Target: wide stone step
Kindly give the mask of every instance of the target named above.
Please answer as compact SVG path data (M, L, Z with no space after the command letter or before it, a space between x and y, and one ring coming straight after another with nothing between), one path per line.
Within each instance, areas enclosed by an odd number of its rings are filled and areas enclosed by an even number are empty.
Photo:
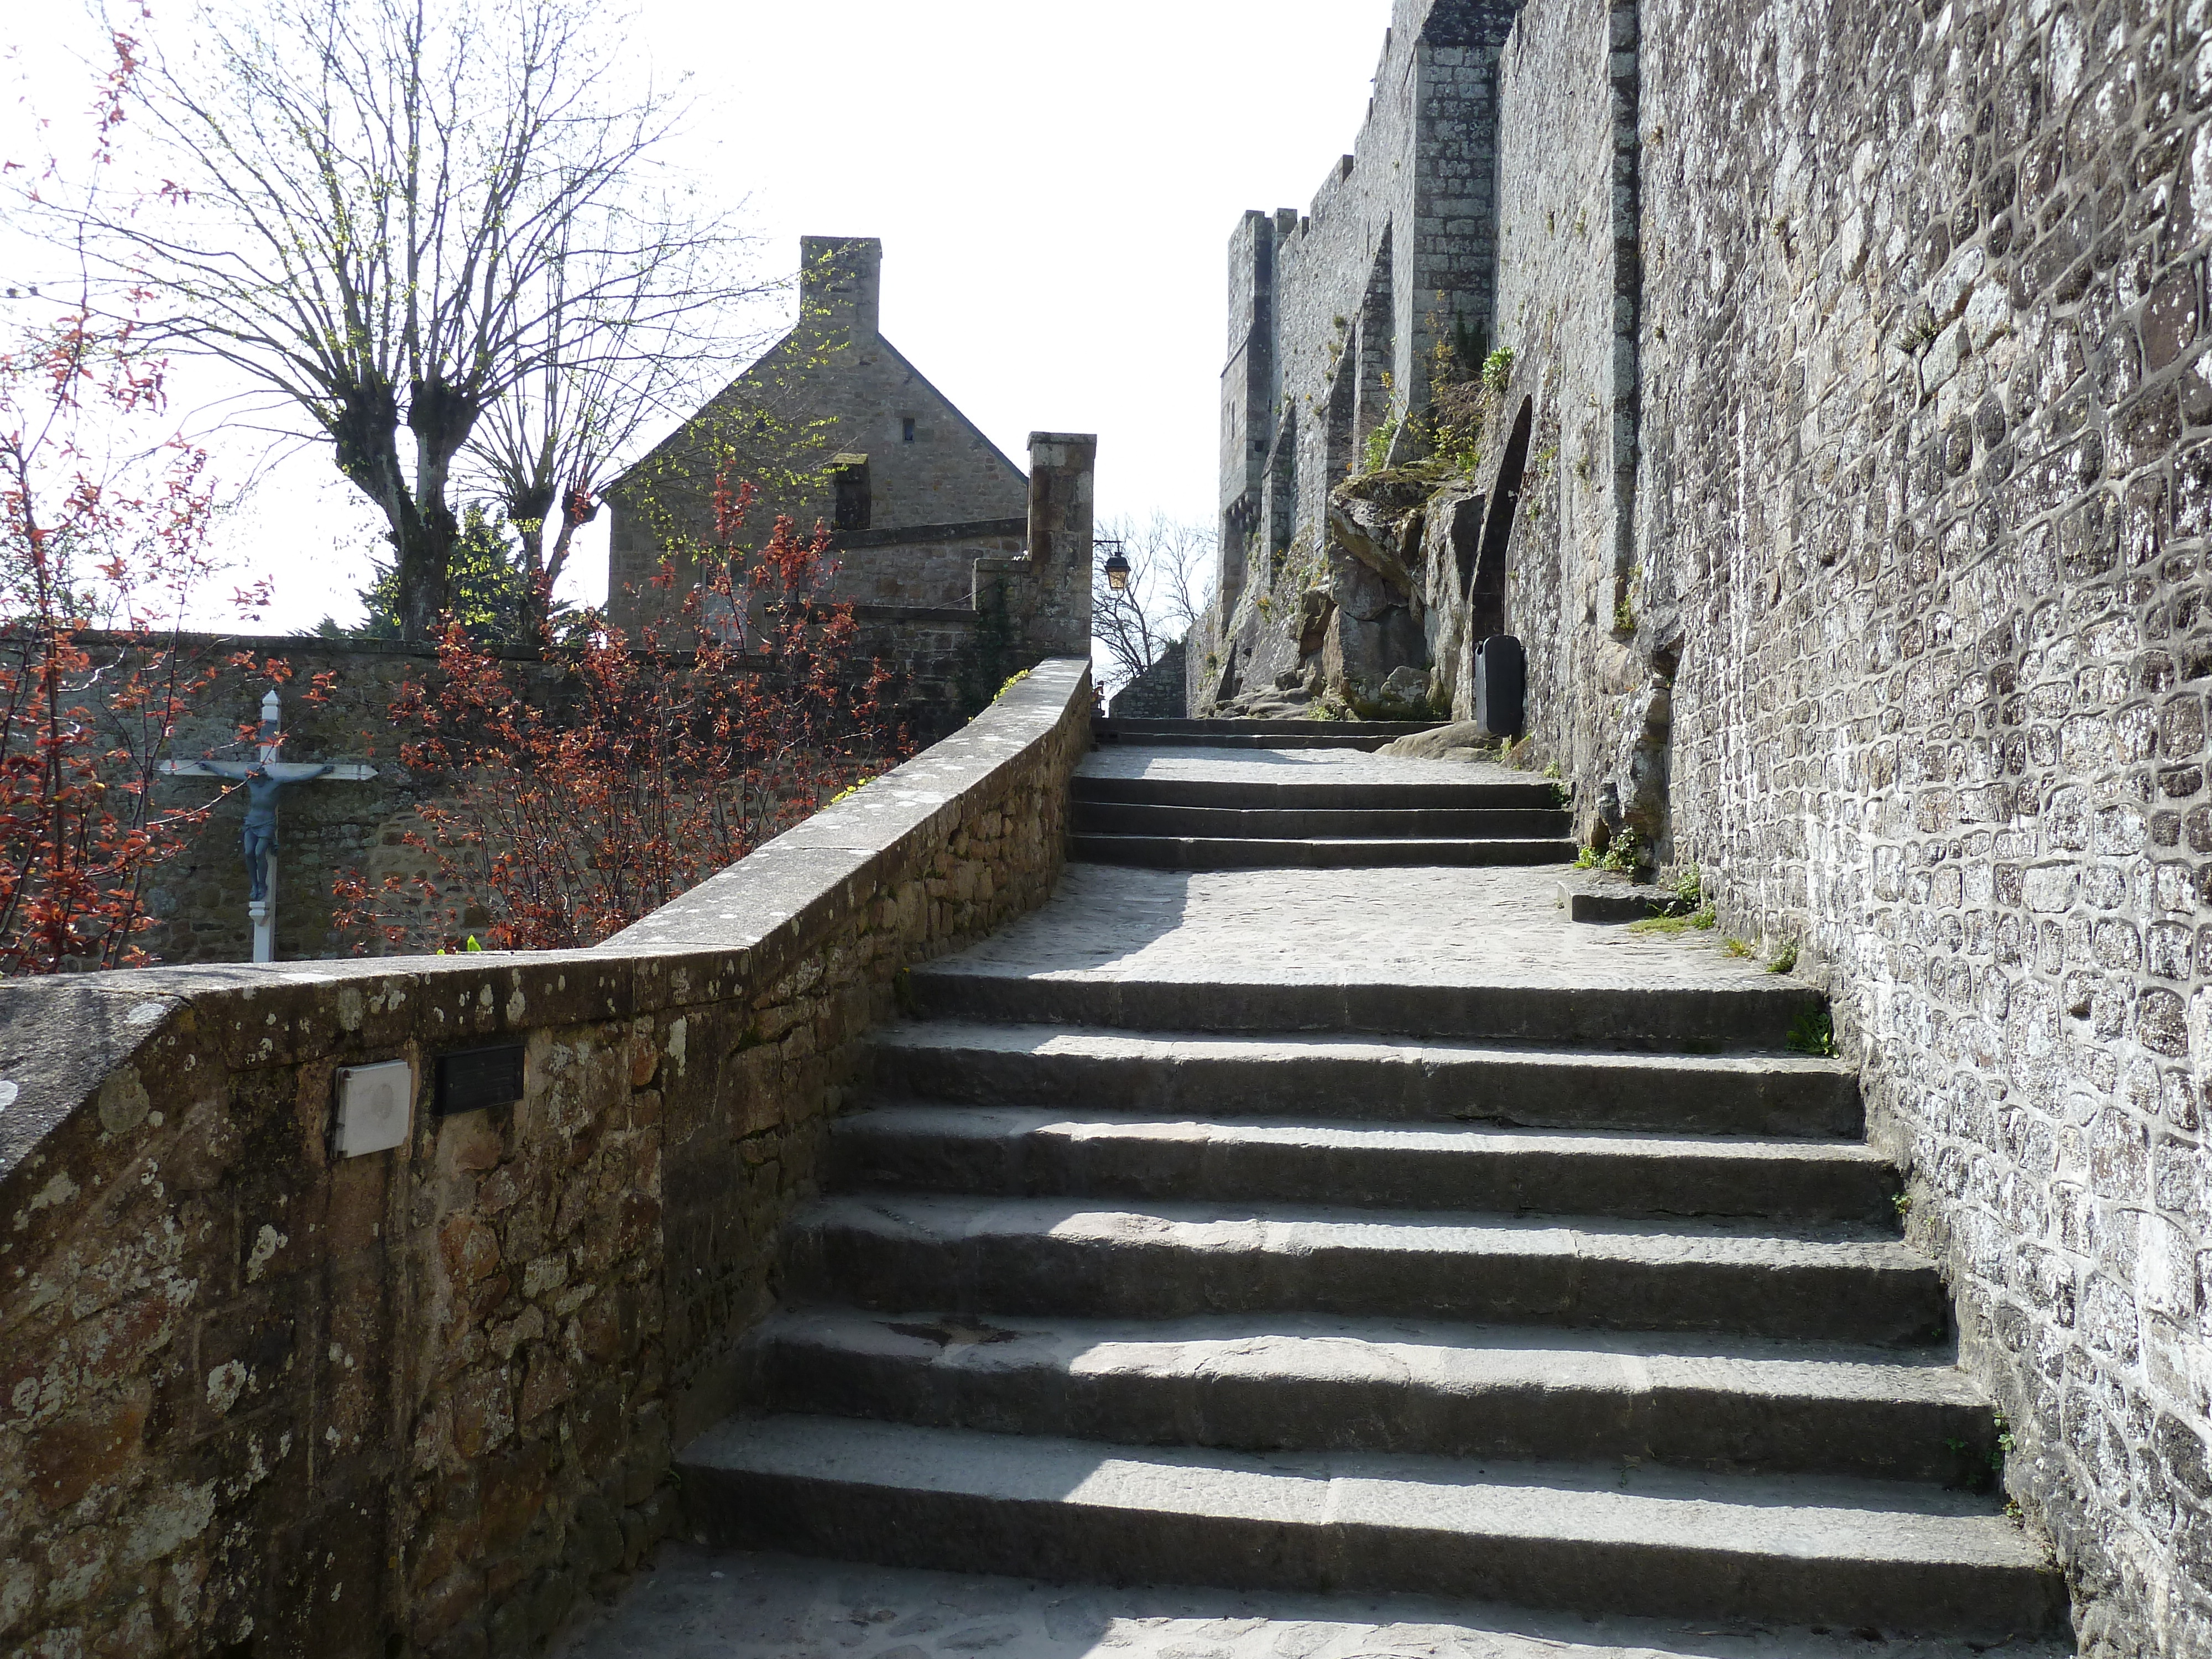
M1170 870L1212 871L1274 868L1337 869L1408 866L1460 867L1564 864L1571 861L1577 849L1571 840L1316 837L1278 839L1226 839L1158 835L1078 833L1069 836L1069 857L1083 861Z
M1776 978L1723 984L1641 981L1626 975L1608 983L1431 983L1238 977L1230 963L1219 979L1138 977L1134 971L1073 972L1051 965L1031 972L999 958L969 955L915 968L906 975L908 1011L915 1016L1012 1024L1085 1025L1158 1031L1348 1032L1550 1043L1636 1044L1675 1049L1784 1048L1794 1029L1824 1009L1825 999L1810 987Z
M1889 1222L1900 1183L1888 1162L1864 1146L1837 1141L1765 1141L1496 1129L1140 1117L1091 1109L897 1103L841 1118L832 1128L829 1177L837 1187L893 1187L960 1194L1237 1202L1305 1202L1386 1208L1623 1217L1723 1216Z
M1777 1229L1711 1222L1559 1221L1451 1213L1407 1214L1281 1206L1230 1210L1200 1205L1088 1206L1079 1200L863 1194L825 1200L795 1217L786 1237L787 1279L799 1297L885 1310L948 1306L988 1313L1133 1319L1271 1311L1747 1334L1888 1344L1943 1340L1949 1306L1932 1264L1870 1226Z
M926 1312L890 1316L830 1307L780 1314L752 1337L769 1408L1144 1445L1192 1445L1250 1450L1362 1450L1528 1461L1651 1462L1693 1469L1833 1474L1986 1487L1993 1483L1994 1415L1943 1350L1893 1351L1793 1344L1304 1317L1202 1317L1146 1323L993 1319Z
M1855 1075L1843 1061L1790 1054L1706 1054L1559 1050L1505 1045L1274 1032L1254 1036L1187 1032L1150 1034L1055 1025L945 1021L882 1027L872 1038L878 1082L897 1091L963 1103L1068 1108L1219 1118L1254 1116L1397 1122L1476 1122L1534 1127L1784 1137L1857 1136L1864 1121Z
M1180 838L1283 840L1315 839L1521 840L1571 841L1567 813L1550 807L1314 808L1297 806L1243 807L1090 802L1078 798L1072 805L1071 827L1079 834Z
M1071 781L1071 799L1077 804L1150 805L1217 809L1407 811L1487 809L1558 811L1559 790L1547 781L1349 781L1314 779L1267 780L1191 777L1123 777L1079 775Z
M1438 722L1339 721L1290 720L1154 720L1105 718L1093 720L1093 738L1100 744L1132 743L1149 748L1162 746L1226 749L1341 749L1371 751L1401 738L1431 729Z
M1365 1453L1263 1455L1141 1448L821 1418L775 1417L726 1422L691 1443L678 1459L690 1528L713 1543L1075 1582L1206 1583L1240 1588L1421 1594L1584 1611L1875 1627L1887 1632L2039 1634L2063 1616L2063 1586L2022 1533L1978 1498L1923 1486L1811 1477L1720 1475L1619 1465L1468 1464Z

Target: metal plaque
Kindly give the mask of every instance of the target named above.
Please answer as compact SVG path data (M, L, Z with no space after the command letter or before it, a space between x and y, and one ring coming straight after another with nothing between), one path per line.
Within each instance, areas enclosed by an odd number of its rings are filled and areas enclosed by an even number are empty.
M520 1101L524 1096L525 1046L519 1043L483 1047L440 1055L436 1064L435 1112L440 1115L448 1115Z

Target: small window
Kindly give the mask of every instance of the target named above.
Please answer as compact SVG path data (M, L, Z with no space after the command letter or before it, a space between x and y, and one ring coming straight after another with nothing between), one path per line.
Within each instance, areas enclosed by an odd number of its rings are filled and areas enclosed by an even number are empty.
M866 455L842 454L832 459L832 471L835 486L835 529L841 531L866 530L870 525L872 505L868 459Z
M916 422L915 417L903 417L902 421L902 438L903 442L910 444L916 441Z

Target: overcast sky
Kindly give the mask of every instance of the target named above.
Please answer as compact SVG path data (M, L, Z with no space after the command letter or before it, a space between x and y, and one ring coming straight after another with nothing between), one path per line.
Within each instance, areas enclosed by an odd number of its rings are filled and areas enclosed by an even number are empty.
M1243 210L1305 205L1334 159L1352 147L1389 17L1390 0L1127 0L1103 8L1014 0L846 0L841 4L646 0L635 47L664 73L692 72L699 102L684 162L748 204L767 270L795 269L800 234L876 235L884 240L883 332L1018 461L1031 429L1096 431L1103 512L1211 522L1216 508L1218 386L1225 339L1225 243ZM282 464L224 536L228 552L277 583L270 628L308 627L328 611L353 620L375 522L315 449ZM14 78L43 106L78 108L67 55L94 56L98 38L88 19L61 6L18 8L9 29L23 39ZM202 434L221 470L242 473L248 450L216 428ZM595 540L579 598L604 589L604 544ZM0 142L21 132L0 118Z

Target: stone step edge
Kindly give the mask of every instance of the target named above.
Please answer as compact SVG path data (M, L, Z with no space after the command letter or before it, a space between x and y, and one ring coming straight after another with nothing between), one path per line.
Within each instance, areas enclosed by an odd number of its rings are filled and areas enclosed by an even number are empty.
M1656 1133L1707 1133L1800 1141L1857 1140L1865 1120L1855 1070L1843 1061L1719 1041L1705 1054L1655 1039L1536 1042L1477 1036L1455 1040L1333 1030L1291 1031L1254 1019L1245 1031L1188 1032L1187 1006L1158 1021L1097 1024L1095 1008L1066 1010L1083 1018L1059 1024L1038 1021L1032 1008L961 1006L934 997L938 1018L915 997L908 1019L871 1033L872 1081L941 1102L1040 1108L1107 1107L1150 1114L1443 1124L1493 1124Z
M881 1097L833 1122L823 1180L830 1188L877 1187L908 1192L1288 1204L1326 1200L1382 1214L1433 1206L1516 1216L1781 1218L1869 1222L1889 1220L1901 1184L1892 1165L1862 1143L1837 1140L1638 1136L1457 1124L1357 1126L1257 1119L1209 1122L1172 1113L1146 1115Z
M1733 984L1673 985L1622 979L1610 983L1546 985L1519 981L1466 984L1062 976L982 960L963 968L957 958L909 969L905 980L908 1012L921 1018L977 1018L994 1024L1099 1025L1150 1031L1188 1029L1194 1002L1203 1000L1212 1031L1271 1032L1285 1030L1518 1042L1531 1044L1644 1044L1679 1053L1707 1046L1782 1052L1795 1017L1825 1006L1826 997L1809 986L1766 978Z
M1816 1473L1986 1490L1995 1482L1996 1414L1942 1347L1876 1360L1865 1350L1811 1343L1704 1343L1705 1354L1651 1338L1570 1344L1540 1328L1464 1326L1453 1332L1358 1321L1231 1321L1209 1316L1158 1322L994 1319L939 1311L885 1313L823 1304L780 1311L746 1337L759 1397L772 1409L1122 1443L1266 1450L1331 1449L1510 1459L1632 1460L1691 1469Z
M843 1419L781 1416L720 1424L688 1446L677 1460L693 1526L724 1542L798 1547L921 1565L1082 1581L1221 1583L1240 1587L1419 1592L1536 1607L1569 1606L1626 1613L1875 1625L1891 1630L2042 1634L2064 1614L2063 1582L2015 1526L1995 1512L1929 1502L1924 1489L1820 1477L1728 1477L1583 1466L1474 1464L1364 1454L1206 1454Z
M1313 779L1272 781L1249 778L1175 776L1114 777L1077 773L1070 781L1070 802L1097 806L1154 806L1201 810L1447 810L1561 811L1557 793L1548 785L1500 781L1353 783Z
M1298 1206L949 1195L872 1188L823 1198L793 1215L785 1235L786 1284L799 1298L886 1309L957 1297L979 1310L1047 1316L1165 1319L1206 1312L1340 1316L1363 1312L1423 1321L1563 1325L1583 1329L1657 1329L1921 1347L1944 1336L1952 1308L1934 1262L1865 1224L1777 1227L1771 1217L1734 1229L1676 1220L1528 1218Z
M832 1121L832 1133L860 1128L911 1127L916 1133L994 1128L993 1139L1056 1127L1142 1131L1188 1127L1220 1139L1158 1136L1160 1139L1194 1146L1242 1142L1275 1146L1270 1133L1291 1130L1344 1136L1384 1151L1383 1138L1396 1134L1458 1140L1461 1146L1419 1149L1446 1157L1488 1153L1503 1157L1587 1154L1613 1158L1696 1156L1757 1163L1762 1160L1863 1168L1893 1168L1887 1157L1862 1140L1549 1127L1483 1121L1437 1121L1238 1115L1214 1119L1170 1110L1151 1112L1121 1108L965 1103L878 1091Z
M1552 1066L1637 1072L1650 1068L1756 1076L1785 1073L1812 1077L1856 1077L1856 1066L1842 1059L1758 1048L1675 1053L1494 1038L1424 1038L1378 1034L1299 1030L1219 1032L1200 1030L1138 1030L1075 1023L1006 1021L931 1015L874 1027L867 1041L879 1048L927 1048L939 1052L981 1052L1046 1060L1064 1057L1081 1060L1288 1066L1317 1060L1425 1065ZM1110 1052L1039 1054L1033 1045L1041 1040L1096 1042Z

